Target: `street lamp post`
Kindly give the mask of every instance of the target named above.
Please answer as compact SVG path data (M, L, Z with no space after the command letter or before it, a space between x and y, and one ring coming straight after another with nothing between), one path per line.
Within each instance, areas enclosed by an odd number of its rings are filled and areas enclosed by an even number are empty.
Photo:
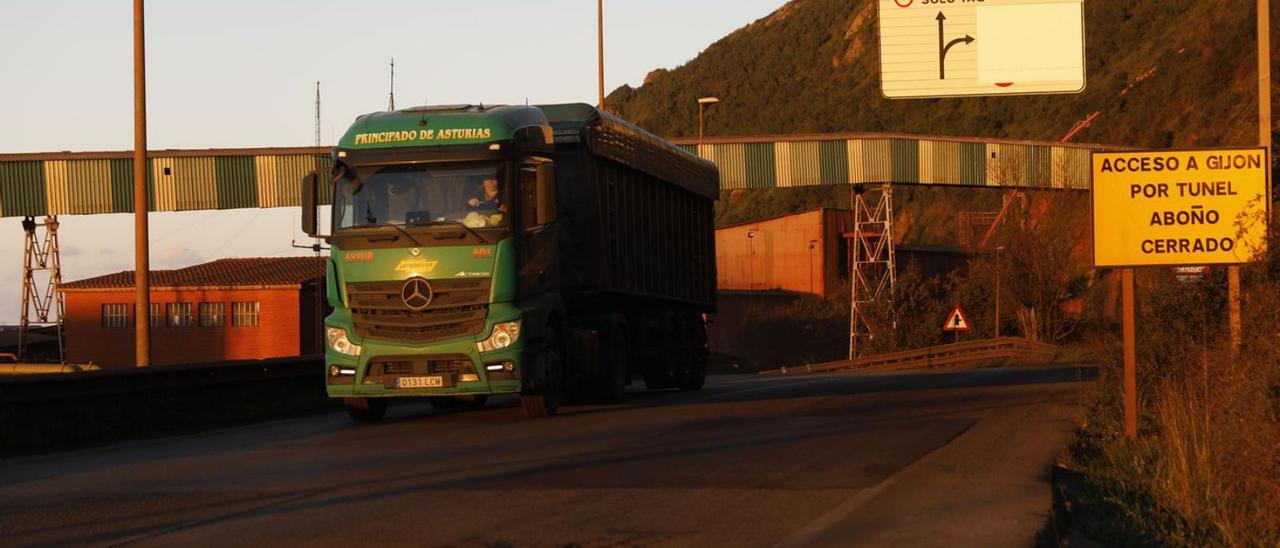
M710 106L716 104L721 101L716 97L706 97L698 99L699 111L699 139L698 143L700 152L704 142L704 110Z
M598 71L599 93L599 110L607 110L605 104L604 60L604 31L603 8L603 0L598 0L597 4L598 12Z
M747 233L749 253L748 254L749 280L749 291L754 291L754 256L752 243L756 235L755 230L749 230Z

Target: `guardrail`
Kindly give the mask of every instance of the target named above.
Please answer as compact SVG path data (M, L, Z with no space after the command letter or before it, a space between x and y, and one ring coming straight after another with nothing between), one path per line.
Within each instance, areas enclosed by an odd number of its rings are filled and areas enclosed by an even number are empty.
M52 374L69 374L100 370L100 367L94 364L71 364L49 363L0 363L0 377L7 377ZM5 356L0 355L0 360Z
M936 346L915 350L884 354L856 360L845 360L812 365L789 367L760 372L766 374L820 373L851 370L864 371L890 371L908 369L944 368L999 360L1036 361L1050 361L1061 349L1057 346L1021 338L999 338Z
M0 455L74 447L132 438L183 433L332 409L336 404L325 396L322 357L306 357L246 362L235 362L6 377L0 377Z
M255 361L223 362L117 370L84 371L72 374L58 373L27 375L0 378L0 404L108 394L122 395L162 390L195 388L231 383L240 383L312 377L323 387L323 359L319 357L302 357Z

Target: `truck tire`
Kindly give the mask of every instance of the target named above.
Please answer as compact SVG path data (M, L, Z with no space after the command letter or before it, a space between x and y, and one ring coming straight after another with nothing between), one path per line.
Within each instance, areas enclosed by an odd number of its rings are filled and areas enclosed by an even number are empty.
M640 349L647 354L643 372L646 387L651 390L657 390L673 388L677 386L678 351L677 336L672 315L666 314L653 321L650 328L645 331L645 348Z
M609 405L621 403L625 396L626 387L629 383L630 379L625 327L620 324L613 324L608 330L603 354L601 358L605 362L596 383L596 399L599 403Z
M684 326L685 340L687 344L687 368L683 369L679 381L679 388L683 391L694 391L701 390L705 384L708 353L706 345L705 325L698 314L688 317Z
M344 403L350 417L353 421L364 423L376 422L380 421L385 417L388 406L388 401L383 398L345 398Z
M545 369L544 373L545 377L543 386L537 393L521 394L521 403L526 415L530 418L541 418L555 415L558 411L563 388L563 351L557 331L554 327L548 327L543 338L544 347L542 351Z

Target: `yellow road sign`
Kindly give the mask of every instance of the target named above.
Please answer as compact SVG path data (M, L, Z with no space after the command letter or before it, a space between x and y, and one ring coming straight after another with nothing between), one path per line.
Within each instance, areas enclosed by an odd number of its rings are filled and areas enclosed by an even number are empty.
M1092 154L1092 213L1094 261L1096 267L1123 267L1169 265L1205 265L1246 263L1264 251L1269 199L1270 162L1265 148L1180 151L1154 151Z
M882 94L891 99L901 98L1078 93L1085 88L1085 66L1083 0L879 0L879 17Z

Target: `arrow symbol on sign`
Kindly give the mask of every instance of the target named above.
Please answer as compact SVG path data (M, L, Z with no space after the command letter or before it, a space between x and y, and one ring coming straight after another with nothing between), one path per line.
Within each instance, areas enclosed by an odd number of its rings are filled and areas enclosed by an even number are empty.
M958 38L953 40L948 43L945 39L945 26L946 16L940 11L936 18L938 23L940 60L940 79L945 81L945 62L946 56L950 49L961 43L968 45L975 41L975 38L970 35L966 35L962 38Z

